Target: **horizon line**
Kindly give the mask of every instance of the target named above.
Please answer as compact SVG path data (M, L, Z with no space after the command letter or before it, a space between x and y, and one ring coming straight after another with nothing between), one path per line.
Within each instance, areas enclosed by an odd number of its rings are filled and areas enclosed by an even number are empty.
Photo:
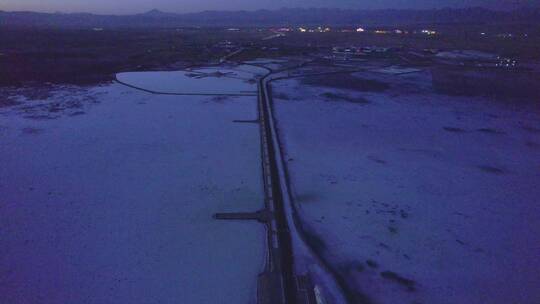
M104 16L125 16L144 15L152 12L156 12L173 15L180 15L195 14L209 12L248 12L269 11L292 10L299 9L304 10L321 9L344 10L369 11L387 11L391 10L400 11L431 11L450 10L481 9L496 12L512 12L525 9L527 7L522 7L509 10L510 9L497 9L479 6L453 7L429 8L353 8L331 7L284 7L272 9L265 8L253 9L237 9L233 10L223 9L214 9L180 12L165 11L156 8L136 13L106 13L83 11L66 12L60 11L19 10L4 10L0 8L0 12L7 13L33 13L44 14L73 15L80 14ZM540 9L540 7L531 7L534 9Z

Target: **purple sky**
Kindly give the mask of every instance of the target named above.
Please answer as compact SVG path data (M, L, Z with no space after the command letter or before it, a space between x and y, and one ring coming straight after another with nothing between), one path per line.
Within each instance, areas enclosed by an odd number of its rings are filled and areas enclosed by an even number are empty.
M275 9L283 7L329 7L373 9L380 8L431 8L454 7L481 6L497 9L509 9L521 5L538 3L540 0L0 0L0 10L12 11L17 10L26 10L50 12L83 12L125 14L144 12L155 8L167 12L192 12L206 10L251 10L264 8L269 9Z

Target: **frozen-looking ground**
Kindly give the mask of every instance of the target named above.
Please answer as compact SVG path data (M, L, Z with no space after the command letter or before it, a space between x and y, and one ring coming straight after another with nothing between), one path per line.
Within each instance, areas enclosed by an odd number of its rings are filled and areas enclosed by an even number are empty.
M315 78L280 80L272 84L277 122L289 171L292 191L311 244L341 277L354 303L512 303L535 304L540 298L540 220L540 113L537 100L529 103L508 103L477 97L446 96L433 91L428 72L398 75L368 72L356 74L354 78L338 75Z
M35 89L11 89L11 106L0 108L0 279L0 303L7 303L237 303L252 303L256 293L256 278L264 263L264 228L261 224L242 222L220 222L212 219L213 212L254 211L262 208L259 135L257 125L233 123L232 120L251 120L257 117L255 97L215 97L154 95L116 84L91 88L49 88L42 94L31 94Z
M117 74L117 80L134 87L158 93L169 94L234 94L244 95L251 94L255 95L257 90L256 82L254 76L264 74L267 70L249 65L238 65L240 66L197 68L181 71L131 72L121 73Z

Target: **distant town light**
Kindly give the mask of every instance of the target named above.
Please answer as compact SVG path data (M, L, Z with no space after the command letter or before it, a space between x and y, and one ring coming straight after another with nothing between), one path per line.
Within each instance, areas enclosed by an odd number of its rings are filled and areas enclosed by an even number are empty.
M308 29L301 27L300 26L299 31L304 33L308 31L306 30Z
M432 30L425 29L421 31L423 34L432 35L436 35L437 33L436 31Z
M365 29L361 27L360 27L356 29L356 32L365 32Z

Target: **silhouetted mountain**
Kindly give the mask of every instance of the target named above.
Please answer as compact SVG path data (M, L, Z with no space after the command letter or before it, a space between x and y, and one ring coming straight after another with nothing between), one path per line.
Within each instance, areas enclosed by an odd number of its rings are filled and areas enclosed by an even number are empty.
M141 16L157 18L175 17L179 15L173 13L169 13L163 12L157 9L154 9L140 15Z
M62 14L54 14L30 12L0 12L0 26L7 27L42 27L75 28L101 27L112 28L144 28L190 26L270 26L293 25L382 25L403 25L445 23L506 24L504 23L540 24L540 9L532 8L509 11L497 11L480 8L421 10L397 10L393 9L379 10L351 10L314 8L312 9L292 9L245 11L207 11L198 13L182 14L167 13L157 10L153 10L146 13L134 15L98 15L86 13Z

